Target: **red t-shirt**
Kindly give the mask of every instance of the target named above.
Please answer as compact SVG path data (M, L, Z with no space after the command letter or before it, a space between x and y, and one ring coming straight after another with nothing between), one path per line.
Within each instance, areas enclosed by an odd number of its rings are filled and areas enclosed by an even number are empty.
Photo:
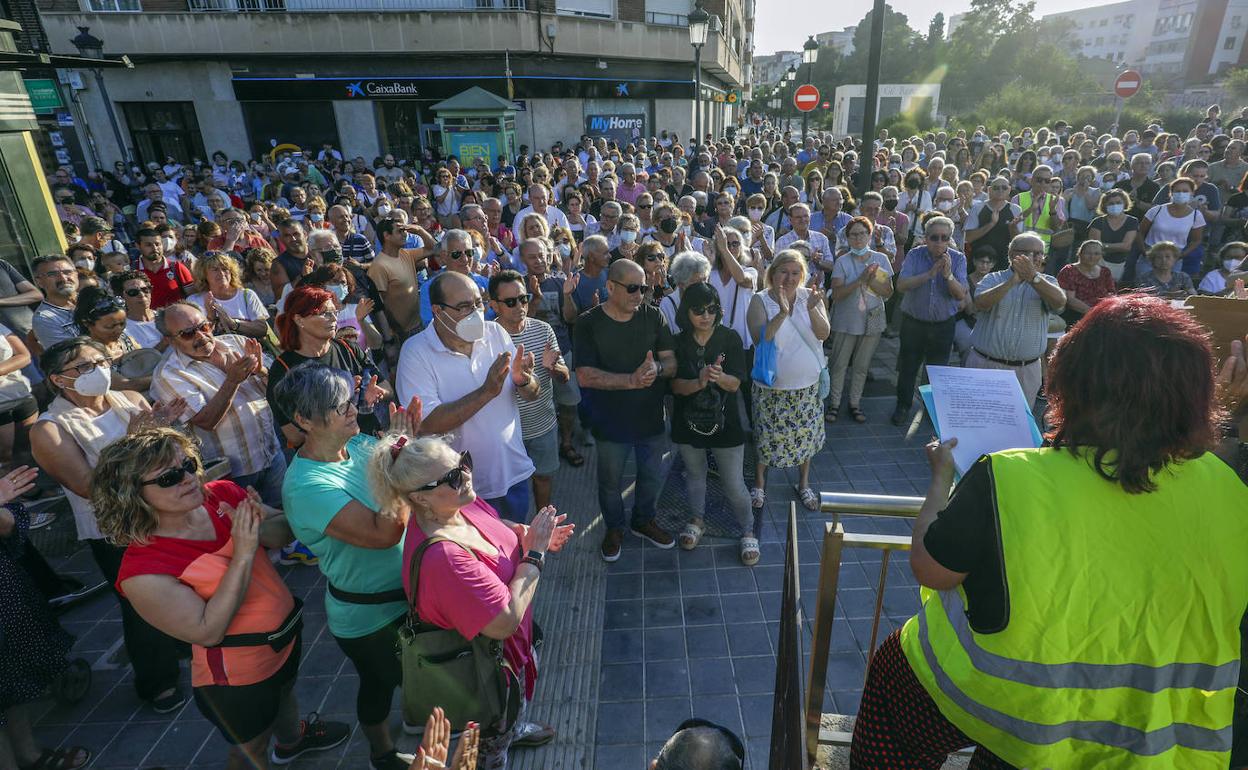
M169 575L189 586L205 601L211 599L229 567L233 555L232 520L219 510L222 503L235 507L246 497L246 491L232 481L224 480L206 483L203 503L213 523L215 536L211 541L152 536L146 545L130 544L124 553L116 584L117 590L124 595L123 583L129 578L148 574ZM267 645L231 648L192 646L192 686L212 685L240 686L258 683L272 676L284 665L295 645L289 644L277 653ZM294 599L263 551L254 558L251 578L243 600L227 629L227 634L268 633L278 629L293 609Z
M523 556L518 536L483 499L478 499L461 509L461 513L498 552L493 554L474 551L475 559L459 545L443 542L432 545L424 554L420 570L417 609L422 620L442 628L458 630L467 640L473 638L511 602L509 585ZM519 627L503 644L504 655L515 671L524 673L527 698L532 697L537 675L536 664L532 654L532 604ZM410 598L410 563L415 550L427 537L413 517L409 520L405 541L403 574L404 588Z
M1059 272L1057 280L1060 287L1069 293L1073 293L1076 298L1090 307L1114 292L1115 288L1113 277L1109 270L1103 266L1099 266L1099 272L1097 278L1089 278L1079 270L1076 264L1072 263L1064 266Z
M183 264L179 262L171 262L166 258L164 266L156 271L149 271L141 259L139 265L139 270L150 280L152 287L151 307L156 310L194 293L194 279L189 269ZM182 287L186 287L185 292Z

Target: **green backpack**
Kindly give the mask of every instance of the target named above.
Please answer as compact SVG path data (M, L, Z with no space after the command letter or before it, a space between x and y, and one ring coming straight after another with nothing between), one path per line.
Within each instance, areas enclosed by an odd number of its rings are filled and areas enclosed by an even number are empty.
M500 734L514 722L519 712L523 685L503 656L503 642L480 634L470 641L453 629L444 629L421 620L416 609L420 568L424 553L429 546L442 541L454 543L476 558L472 550L448 538L432 537L422 542L413 555L410 568L410 607L406 623L400 628L398 646L402 667L402 701L404 722L423 727L434 707L442 707L454 731L459 732L470 720L479 723L483 736Z

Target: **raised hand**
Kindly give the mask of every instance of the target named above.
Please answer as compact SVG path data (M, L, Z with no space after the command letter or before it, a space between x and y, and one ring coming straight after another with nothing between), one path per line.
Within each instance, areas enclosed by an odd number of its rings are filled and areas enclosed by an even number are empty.
M542 358L542 367L552 371L558 362L560 354L559 350L552 345L548 343L543 351Z
M406 408L392 402L389 407L390 424L392 433L411 436L418 436L423 418L423 405L419 396L414 396Z
M513 382L516 386L521 387L525 386L528 382L533 373L535 362L533 354L525 352L523 343L517 346L515 355L511 363L511 374Z
M539 510L525 532L521 539L521 549L526 552L534 550L544 553L549 549L552 537L555 531L556 525L557 512L554 506L549 505Z
M237 356L228 362L225 368L226 380L233 384L240 384L258 370L260 359L257 355L247 354Z
M482 387L492 396L498 396L502 391L507 377L510 372L512 358L510 352L502 352L490 367Z
M408 770L434 770L446 767L446 761L448 756L451 731L450 722L446 719L444 710L439 707L435 707L428 718L426 724L423 738L415 759Z
M581 273L574 273L566 279L562 288L562 293L566 296L571 296L575 291L579 285L581 277Z
M638 389L648 387L653 384L657 376L657 365L654 360L652 351L647 351L646 355L643 361L633 373L630 378L633 388Z
M250 498L244 498L235 509L226 504L221 504L221 512L228 516L232 519L231 535L233 544L233 552L235 556L250 556L256 552L259 542L259 529L263 516L261 508Z
M385 390L378 385L378 375L373 375L363 389L363 400L366 406L372 407L376 405L386 394Z
M0 505L5 505L34 488L39 469L23 465L12 470L0 478Z
M370 315L375 310L376 304L370 297L364 297L357 304L355 314L357 321L362 321Z

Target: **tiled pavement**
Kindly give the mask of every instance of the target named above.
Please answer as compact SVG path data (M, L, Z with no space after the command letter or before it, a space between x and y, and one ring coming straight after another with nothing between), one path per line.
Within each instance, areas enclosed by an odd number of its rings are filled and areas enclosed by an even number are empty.
M557 726L561 735L552 746L514 752L512 767L641 770L678 722L695 715L729 726L746 739L751 769L765 767L770 726L785 525L797 471L771 472L762 528L762 560L754 569L740 566L735 540L708 538L695 552L661 551L628 537L620 562L606 566L596 555L602 532L594 499L592 459L581 469L562 468L556 484L556 503L578 523L579 535L566 552L551 560L538 596L538 618L547 632L542 677L530 716ZM226 746L192 704L171 716L155 715L135 698L121 645L115 600L104 595L63 615L62 622L78 639L74 653L90 660L96 678L90 695L75 707L51 706L36 728L44 745L83 744L97 751L93 768L220 768ZM893 405L886 377L895 347L885 342L863 405L870 419L864 426L843 420L827 428L827 445L813 461L812 482L817 490L920 495L928 481L921 432L909 439L886 421ZM840 582L824 711L854 714L860 696L880 558L878 552L847 550ZM352 723L356 677L324 626L321 573L312 567L280 568L292 590L305 598L304 656L297 691L302 709ZM798 507L800 576L808 647L825 516ZM917 609L917 588L902 558L891 565L879 636L888 634ZM367 768L366 747L357 728L346 747L292 765L296 768ZM847 531L909 533L908 521L847 516ZM89 556L81 549L64 560L53 559L64 573L94 574ZM403 738L399 746L413 748L413 740Z

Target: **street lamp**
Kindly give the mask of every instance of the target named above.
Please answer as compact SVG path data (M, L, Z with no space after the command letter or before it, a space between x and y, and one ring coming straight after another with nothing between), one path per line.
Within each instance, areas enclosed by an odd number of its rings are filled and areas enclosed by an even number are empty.
M785 83L790 86L789 102L792 103L794 94L794 82L796 78L796 67L791 63L786 72L785 79Z
M696 0L694 10L687 16L690 43L694 50L695 90L694 100L695 112L695 137L691 149L696 151L696 147L702 140L701 105L701 50L706 41L709 29L710 14L702 8L702 0Z
M813 73L813 65L816 61L818 57L818 44L812 34L804 44L802 57L803 63L807 65L806 84L810 84ZM802 130L803 142L806 135L809 115L809 111L803 112L802 121Z
M132 165L130 155L122 135L114 108L105 84L101 67L96 66L91 68L112 127L119 150L127 165ZM70 41L78 50L83 58L99 61L104 60L104 45L103 41L89 33L89 26L78 26L79 34Z

